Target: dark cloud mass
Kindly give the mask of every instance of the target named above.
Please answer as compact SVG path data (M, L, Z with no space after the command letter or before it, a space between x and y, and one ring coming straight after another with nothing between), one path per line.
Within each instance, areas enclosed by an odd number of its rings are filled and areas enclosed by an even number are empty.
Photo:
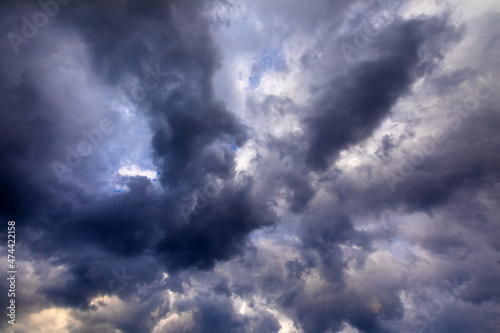
M2 239L2 332L200 332L336 333L387 332L495 332L500 330L500 231L498 218L500 193L500 114L498 57L500 53L499 6L494 1L480 0L473 7L467 2L371 1L249 1L217 0L91 1L43 0L37 1L5 1L0 4L0 165L0 220ZM8 290L12 288L7 237L9 221L15 221L16 243L15 254L16 284L15 297ZM8 307L15 298L15 317Z
M391 108L408 89L410 85L430 67L430 60L439 55L440 49L431 49L428 55L421 51L431 43L426 40L432 33L432 39L437 39L446 43L457 34L451 34L453 28L447 26L444 20L422 20L417 19L400 22L395 20L380 36L378 48L382 48L378 57L374 60L364 61L354 66L343 76L333 79L324 89L323 95L314 106L315 116L304 118L310 132L306 134L310 141L307 152L307 164L314 169L325 170L328 166L328 159L337 157L340 151L370 136L383 119L387 116ZM445 39L442 35L447 35Z

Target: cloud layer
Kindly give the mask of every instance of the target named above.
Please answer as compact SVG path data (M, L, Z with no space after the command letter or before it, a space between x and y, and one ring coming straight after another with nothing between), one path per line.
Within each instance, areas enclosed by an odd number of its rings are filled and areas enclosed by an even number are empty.
M2 331L11 332L163 332L490 332L498 331L500 314L500 273L498 203L500 192L498 56L500 52L499 8L494 2L482 1L472 12L466 4L407 1L332 2L266 1L46 1L36 3L8 1L0 5L1 28L5 36L0 47L0 215L3 227L16 220L18 281L16 326L1 322ZM0 304L6 309L9 299L2 296ZM8 280L2 280L2 290L8 290Z

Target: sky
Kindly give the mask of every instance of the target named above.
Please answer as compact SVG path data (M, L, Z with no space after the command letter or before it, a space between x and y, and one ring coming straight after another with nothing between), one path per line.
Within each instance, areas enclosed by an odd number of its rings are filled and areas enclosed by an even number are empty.
M500 4L493 0L307 0L150 0L66 0L6 1L0 3L0 223L2 332L155 333L261 332L266 333L483 333L500 331L500 71ZM16 248L15 325L9 323L9 272L7 233L9 221L15 221Z

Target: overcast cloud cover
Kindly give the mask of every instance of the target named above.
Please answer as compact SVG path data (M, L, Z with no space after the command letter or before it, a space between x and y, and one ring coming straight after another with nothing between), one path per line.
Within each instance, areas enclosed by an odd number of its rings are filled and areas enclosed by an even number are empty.
M500 331L500 5L495 0L362 0L356 1L300 0L150 0L45 0L0 2L0 223L2 332L77 332L82 333L203 332L476 333ZM16 221L16 325L7 324L7 221Z

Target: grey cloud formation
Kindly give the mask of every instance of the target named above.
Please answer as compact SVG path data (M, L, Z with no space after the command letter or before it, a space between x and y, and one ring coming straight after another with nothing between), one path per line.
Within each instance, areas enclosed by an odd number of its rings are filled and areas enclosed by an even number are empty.
M418 7L415 1L398 2L260 1L243 3L232 1L47 1L33 5L10 1L1 4L0 87L0 216L3 221L16 221L18 279L16 327L2 320L2 331L30 332L50 329L54 332L489 332L498 331L500 261L498 203L500 189L498 67L499 40L498 7L480 2L477 14L459 15L464 8L457 4ZM341 45L357 41L367 22L379 29L348 60ZM6 36L11 32L28 40L17 44ZM29 37L27 20L40 26ZM0 304L5 308L10 300L2 295ZM7 279L1 280L2 291L8 289ZM50 16L46 6L59 9ZM35 19L47 16L46 25ZM386 20L375 20L382 12Z
M389 112L391 108L417 78L423 74L430 65L428 59L432 59L440 55L441 50L431 43L439 40L445 43L456 40L458 36L452 27L446 25L445 21L433 19L422 21L416 20L403 22L395 21L387 28L387 32L383 32L379 38L377 46L383 50L376 60L362 62L356 65L343 76L335 79L324 89L323 95L315 106L316 115L305 119L310 131L307 157L307 164L314 169L326 170L330 156L336 158L340 151L368 137ZM424 54L423 49L430 49L431 54ZM432 42L428 43L429 35L433 35Z

